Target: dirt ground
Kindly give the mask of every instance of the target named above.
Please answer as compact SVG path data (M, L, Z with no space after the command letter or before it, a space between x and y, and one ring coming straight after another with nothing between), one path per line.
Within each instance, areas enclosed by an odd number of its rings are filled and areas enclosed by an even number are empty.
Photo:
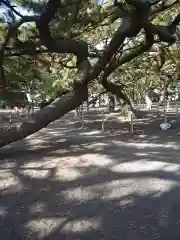
M0 150L0 240L18 240L22 239L41 240L59 239L76 240L104 239L111 240L151 240L155 239L162 240L180 240L180 210L179 206L180 192L180 119L172 112L168 114L168 120L176 119L171 129L163 132L158 125L162 122L162 117L157 117L155 111L149 113L140 111L134 126L134 133L129 132L130 126L128 122L123 122L115 114L105 121L105 132L101 132L101 126L102 116L101 112L93 110L89 115L85 115L84 129L81 128L81 123L74 121L74 114L70 113L63 118L51 124L45 129L25 139Z

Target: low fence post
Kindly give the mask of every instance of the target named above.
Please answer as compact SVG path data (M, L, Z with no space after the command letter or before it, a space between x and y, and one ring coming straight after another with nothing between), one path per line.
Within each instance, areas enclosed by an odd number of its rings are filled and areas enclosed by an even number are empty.
M133 119L134 121L132 110L130 113L130 119L131 133L135 132L134 131L134 125L133 127L134 124Z
M105 121L104 110L102 110L102 122L101 129L103 133L105 129L104 123L105 125Z

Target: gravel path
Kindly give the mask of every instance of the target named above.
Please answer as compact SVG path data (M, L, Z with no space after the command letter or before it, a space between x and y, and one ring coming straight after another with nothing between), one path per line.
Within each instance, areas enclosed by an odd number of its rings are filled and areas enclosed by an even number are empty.
M162 240L180 240L180 210L179 206L180 190L180 132L179 123L174 124L172 129L163 132L159 128L160 119L155 119L153 114L145 114L136 122L134 134L128 133L129 126L128 122L120 123L111 118L105 125L105 133L100 133L101 123L101 115L93 112L85 124L85 129L80 129L80 124L72 121L73 116L71 113L62 119L55 122L39 132L19 142L0 150L0 240L18 240L22 239L41 240L57 240L61 239L74 240L106 239L111 240L151 240L155 239Z

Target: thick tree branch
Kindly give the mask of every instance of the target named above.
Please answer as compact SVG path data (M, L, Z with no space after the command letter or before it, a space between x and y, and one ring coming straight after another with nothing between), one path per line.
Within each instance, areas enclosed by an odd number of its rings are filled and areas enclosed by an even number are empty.
M38 49L34 51L33 49L33 51L25 49L21 49L23 50L17 50L19 51L15 50L11 51L7 51L4 53L4 57L16 57L26 55L32 56L34 55L46 53L55 53L53 52L52 52L47 49ZM90 53L92 52L88 53L88 57L93 58L99 58L100 56L100 54L96 53Z
M37 19L37 17L35 16L24 16L21 20L15 23L10 25L7 32L5 39L1 47L0 52L0 63L1 79L0 84L3 86L0 86L4 89L6 85L6 81L5 76L3 65L5 53L5 48L9 41L11 37L12 37L16 34L17 30L23 23L27 22L36 21Z
M40 36L41 42L47 47L49 51L59 53L72 53L76 55L77 57L77 65L81 64L82 62L87 61L88 53L88 44L83 41L79 41L72 39L62 39L57 39L53 38L50 32L49 25L49 24L54 17L57 10L61 5L61 1L57 0L49 0L44 11L38 21L36 21L36 25L38 29Z
M171 34L174 34L176 31L176 29L180 22L180 13L179 13L172 22L172 24L171 22L168 26L168 29Z
M162 1L156 5L152 7L151 11L151 15L149 19L151 21L153 20L156 15L157 14L169 8L170 8L176 4L179 3L179 0L174 0L170 1Z
M163 42L170 43L168 44L173 44L176 40L175 36L172 35L176 32L177 25L180 23L180 14L178 14L172 22L165 26L150 24L149 23L149 27L153 30L152 31L159 36L159 40Z
M118 98L123 100L124 103L122 104L128 104L133 112L133 108L131 103L125 91L124 90L123 86L120 84L113 83L107 80L107 78L103 78L102 77L101 82L103 86L107 91L108 92L112 93L114 95Z
M149 39L143 44L134 50L122 56L120 59L114 58L105 69L101 77L104 78L106 78L114 71L120 66L121 66L126 63L130 61L143 53L149 51L152 46L154 42L152 37L152 39Z
M0 132L0 147L19 140L39 130L43 127L45 127L51 122L62 116L67 113L71 110L77 108L83 101L87 100L88 97L87 84L92 81L99 76L99 75L104 69L113 56L117 51L119 47L124 41L127 35L131 33L133 24L130 19L126 19L121 25L118 30L114 35L111 41L108 46L91 71L82 78L82 83L77 86L74 91L65 95L61 98L54 101L52 104L38 112L32 117L26 121L20 124L12 126L11 128L7 128L3 129L3 132Z
M33 56L34 55L46 53L48 53L50 52L46 49L31 51L28 51L24 49L23 50L15 51L9 51L5 52L4 57L17 57L25 55Z
M0 147L2 147L13 142L20 140L27 136L28 136L41 129L46 127L50 122L54 121L68 112L76 108L82 104L82 103L88 99L88 90L86 85L82 86L77 90L71 92L58 98L51 104L38 111L32 116L31 116L26 120L23 122L19 124L15 124L9 127L10 126L6 127L0 129Z
M148 51L152 46L154 42L154 39L153 34L156 33L160 35L161 40L169 42L173 42L174 41L174 37L171 35L175 32L176 28L180 21L180 14L178 14L175 18L173 22L166 26L156 26L151 24L146 26L145 30L146 32L146 38L145 43L141 46L122 56L119 60L115 58L112 60L104 71L103 76L105 78L109 76L117 67L124 64L125 63L130 61L141 54Z
M105 69L106 65L110 62L114 55L115 54L116 54L118 49L123 43L127 36L134 34L136 35L136 33L134 33L134 23L128 18L124 18L122 21L120 26L118 30L117 30L112 38L112 39L104 51L102 55L97 62L90 73L85 80L87 83L93 79L97 78L101 72Z
M8 1L1 0L1 4L2 3L6 6L13 12L14 12L17 16L22 17L24 16L22 15L12 6L11 7L11 3L10 5Z

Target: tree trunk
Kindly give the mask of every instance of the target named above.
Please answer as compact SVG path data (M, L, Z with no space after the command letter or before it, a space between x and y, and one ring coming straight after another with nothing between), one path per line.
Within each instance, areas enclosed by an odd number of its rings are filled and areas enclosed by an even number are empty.
M88 91L87 86L83 85L81 87L65 95L64 95L57 99L49 105L38 111L32 115L25 121L21 123L6 127L0 129L0 147L2 147L11 143L22 139L36 132L45 127L50 123L56 120L64 115L70 111L76 108L82 104L83 102L87 100L88 96Z
M113 94L109 93L108 95L109 101L108 109L110 113L115 111L115 99Z
M88 105L91 105L92 104L94 108L95 106L95 105L100 96L106 93L108 91L103 91L101 92L97 95L93 97L89 102L88 100Z
M112 93L113 94L118 98L123 100L122 107L122 114L126 119L129 114L129 112L132 112L135 117L136 115L135 110L133 108L131 101L130 101L128 96L124 90L123 86L120 84L116 84L108 81L107 78L103 78L102 77L101 82L103 86L107 91Z
M168 98L168 91L167 90L169 86L173 81L173 77L172 76L168 76L168 81L166 82L165 83L161 96L160 95L159 105L162 105L164 102L165 104L165 102Z
M125 104L129 105L130 110L134 112L133 106L132 105L129 99L122 86L123 85L113 83L109 81L105 78L102 78L101 81L102 84L105 89L109 92L114 95L118 98L123 100L123 105L125 105Z
M165 103L166 92L167 91L163 90L160 96L159 105L159 106L163 105L164 101Z

